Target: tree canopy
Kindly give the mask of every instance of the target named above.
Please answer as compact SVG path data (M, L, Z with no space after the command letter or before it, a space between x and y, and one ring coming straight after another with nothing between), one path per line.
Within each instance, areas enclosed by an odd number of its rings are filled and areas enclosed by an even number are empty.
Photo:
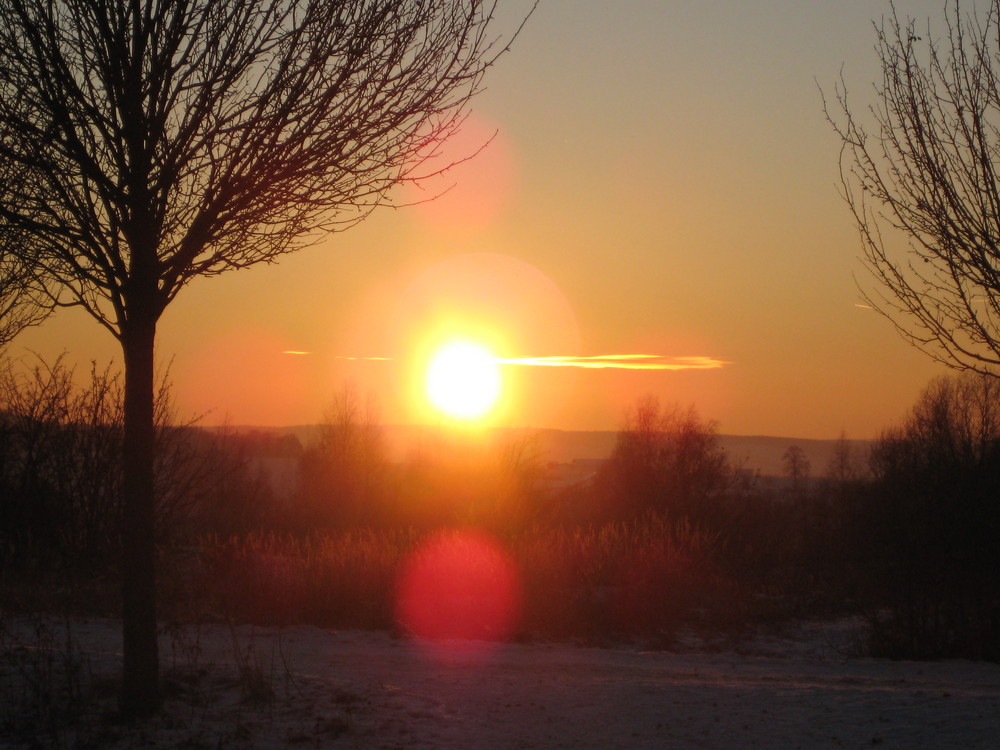
M270 260L357 221L386 199L391 186L415 176L422 160L462 122L464 102L480 87L482 76L504 48L488 31L493 9L476 0L438 0L392 3L297 0L278 2L218 2L187 0L92 2L88 0L2 0L0 10L0 218L26 236L40 250L40 267L59 282L54 292L63 303L82 305L117 336L128 313L130 293L141 281L149 287L149 305L157 315L190 279Z

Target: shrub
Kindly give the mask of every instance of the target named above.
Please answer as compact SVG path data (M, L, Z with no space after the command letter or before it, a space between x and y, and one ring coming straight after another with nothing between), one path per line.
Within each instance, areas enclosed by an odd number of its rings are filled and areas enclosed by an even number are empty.
M602 515L612 518L629 518L653 510L676 517L698 519L717 498L734 482L734 471L717 439L715 423L703 423L694 409L662 408L656 397L648 396L627 413L623 428L619 431L612 455L597 477L597 492L605 501Z

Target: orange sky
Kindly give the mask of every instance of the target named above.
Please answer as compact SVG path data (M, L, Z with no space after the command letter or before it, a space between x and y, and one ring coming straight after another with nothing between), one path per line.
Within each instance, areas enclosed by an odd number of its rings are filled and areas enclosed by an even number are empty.
M502 365L505 386L500 417L506 425L615 430L624 409L645 393L696 407L725 433L868 438L904 413L928 379L943 370L897 337L888 322L858 305L859 239L838 193L838 142L823 117L817 81L829 90L841 69L860 102L876 76L871 19L888 6L869 0L826 2L731 0L681 2L545 0L511 52L491 74L455 153L463 156L498 129L498 137L481 155L453 172L454 188L435 203L378 212L362 225L272 265L193 282L167 310L159 328L160 365L170 361L181 412L206 415L203 421L274 425L315 422L345 381L377 395L386 423L433 420L419 397L419 363L438 339L451 334L480 337L502 358L653 354L665 357L709 357L727 363L714 369L638 370ZM12 354L53 356L64 350L78 362L120 358L110 336L82 314L70 309L13 342ZM938 16L940 2L897 2L900 13ZM507 2L512 14L525 2Z

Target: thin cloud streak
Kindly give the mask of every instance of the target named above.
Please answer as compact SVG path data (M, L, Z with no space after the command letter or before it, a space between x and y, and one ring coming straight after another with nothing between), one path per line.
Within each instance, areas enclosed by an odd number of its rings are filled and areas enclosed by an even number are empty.
M493 358L495 362L503 365L549 367L572 367L590 369L663 370L669 371L717 369L732 363L727 361L705 356L669 356L649 354L613 354L609 355ZM355 361L394 361L392 357L369 357L337 356L336 359Z
M672 370L701 369L719 369L730 362L704 356L668 356L648 354L615 354L579 357L563 356L537 357L497 358L498 363L511 365L553 367L574 367L590 369Z

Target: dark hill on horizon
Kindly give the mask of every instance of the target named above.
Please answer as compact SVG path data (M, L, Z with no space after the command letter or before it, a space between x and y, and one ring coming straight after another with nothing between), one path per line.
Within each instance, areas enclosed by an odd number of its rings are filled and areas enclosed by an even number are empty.
M798 445L809 459L811 477L825 476L838 440L832 439L808 439L788 437L755 435L751 436L719 434L720 443L734 463L764 476L784 476L783 457L790 445ZM518 437L525 436L535 441L535 449L543 462L565 463L577 459L604 459L611 455L618 431L580 431L543 428L495 428L498 434L506 433ZM410 425L384 425L392 458L402 460L424 440L432 438L438 428ZM294 434L304 446L316 440L319 425L297 425L286 427L237 426L228 428L239 432L254 431L281 434ZM871 440L849 440L856 457L865 457L871 444Z

